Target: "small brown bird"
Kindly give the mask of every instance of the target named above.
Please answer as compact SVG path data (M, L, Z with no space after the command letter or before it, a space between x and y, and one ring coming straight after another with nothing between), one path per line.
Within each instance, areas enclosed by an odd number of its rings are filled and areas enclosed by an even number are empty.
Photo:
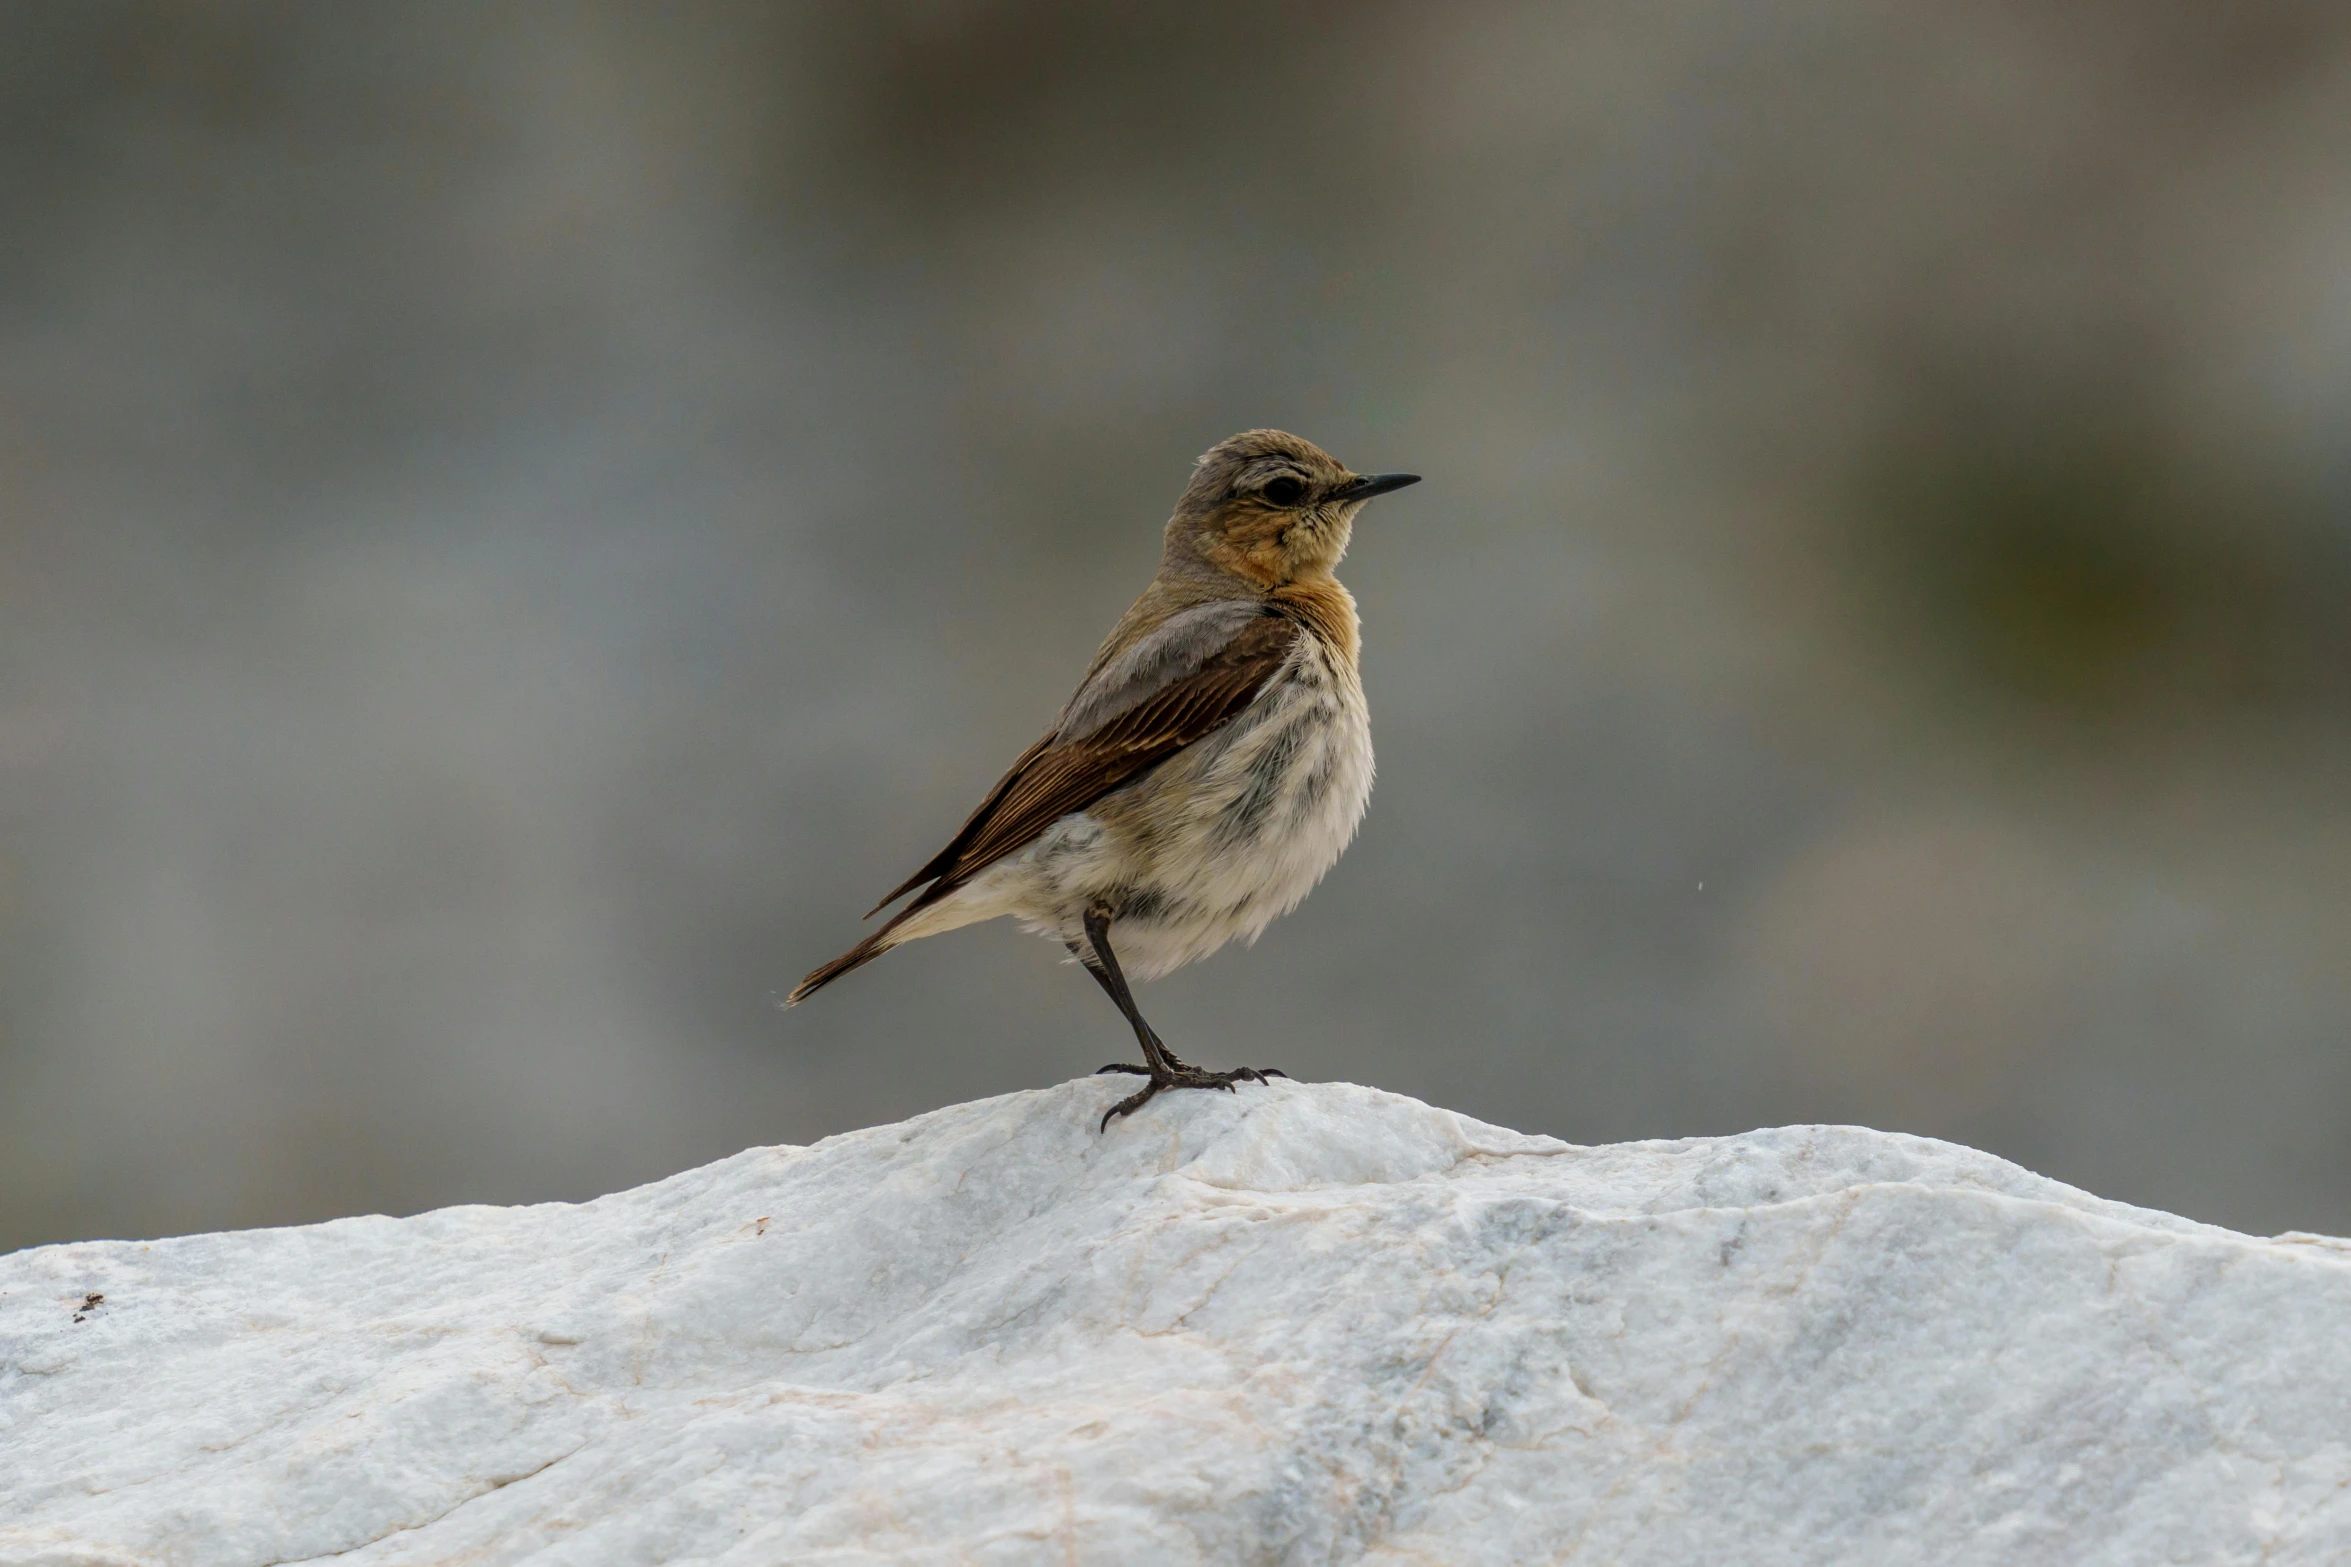
M1201 1070L1175 1057L1139 1013L1126 977L1155 978L1261 930L1300 902L1341 854L1362 818L1374 776L1367 708L1358 675L1358 623L1354 599L1333 575L1364 502L1419 481L1413 474L1358 475L1307 440L1262 428L1234 436L1203 454L1166 527L1159 571L1107 638L1052 731L1022 754L945 847L874 909L916 895L870 937L806 977L786 998L789 1006L896 945L1002 915L1062 943L1101 985L1131 1025L1146 1060L1101 1068L1147 1076L1150 1082L1104 1114L1102 1127L1168 1088L1232 1088L1237 1080L1264 1081L1270 1069ZM1125 965L1110 941L1116 924Z

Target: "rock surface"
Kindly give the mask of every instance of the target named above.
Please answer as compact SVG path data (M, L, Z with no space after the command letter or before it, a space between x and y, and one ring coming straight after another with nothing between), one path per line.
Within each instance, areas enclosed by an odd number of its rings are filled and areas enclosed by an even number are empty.
M1726 1139L1581 1148L1500 1130L1396 1096L1339 1084L1172 1096L1099 1137L1093 1122L1124 1082L1088 1079L793 1148L762 1149L588 1205L458 1209L287 1230L47 1247L0 1259L0 1563L67 1564L988 1562L2319 1563L2351 1557L2351 1246L2314 1237L2259 1240L2096 1199L1965 1148L1853 1129L1793 1128Z

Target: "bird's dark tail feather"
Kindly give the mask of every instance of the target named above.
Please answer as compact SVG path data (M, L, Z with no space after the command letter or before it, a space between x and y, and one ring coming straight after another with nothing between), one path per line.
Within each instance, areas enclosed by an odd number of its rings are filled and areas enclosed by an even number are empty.
M783 1004L787 1008L796 1005L826 985L877 957L905 939L894 935L901 925L953 892L961 884L939 879L894 914L879 928L847 952L814 970L787 995Z
M786 997L784 1004L787 1008L796 1005L826 985L875 958L895 944L888 939L890 931L885 928L870 935L849 951L817 968L801 981Z

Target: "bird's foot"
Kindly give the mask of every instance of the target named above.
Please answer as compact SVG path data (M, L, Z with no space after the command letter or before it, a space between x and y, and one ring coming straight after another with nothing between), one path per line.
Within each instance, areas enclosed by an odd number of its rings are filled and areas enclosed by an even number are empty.
M1152 1070L1149 1066L1123 1062L1113 1062L1098 1068L1096 1075L1119 1073L1149 1076Z
M1237 1092L1235 1085L1243 1081L1267 1083L1276 1078L1286 1078L1287 1074L1278 1069L1238 1068L1225 1071L1207 1071L1178 1062L1169 1072L1159 1073L1122 1064L1106 1067L1102 1071L1144 1072L1152 1078L1149 1083L1105 1112L1099 1130L1106 1131L1111 1120L1134 1113L1164 1089L1220 1089Z

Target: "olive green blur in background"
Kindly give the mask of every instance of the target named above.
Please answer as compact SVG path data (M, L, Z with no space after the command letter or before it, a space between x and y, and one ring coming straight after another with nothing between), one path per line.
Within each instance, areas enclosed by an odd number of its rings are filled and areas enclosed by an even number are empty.
M2336 0L1494 4L19 4L0 9L0 1246L599 1194L760 1142L799 1141L1084 1072L1130 1048L1113 1010L1045 944L993 926L903 950L789 1014L775 1000L941 839L1050 716L1151 565L1191 457L1235 428L1272 423L1426 484L1369 508L1351 558L1382 772L1360 840L1299 914L1141 997L1187 1057L1374 1083L1524 1129L1593 1142L1842 1120L1966 1141L2107 1195L2257 1231L2351 1229L2351 11Z

